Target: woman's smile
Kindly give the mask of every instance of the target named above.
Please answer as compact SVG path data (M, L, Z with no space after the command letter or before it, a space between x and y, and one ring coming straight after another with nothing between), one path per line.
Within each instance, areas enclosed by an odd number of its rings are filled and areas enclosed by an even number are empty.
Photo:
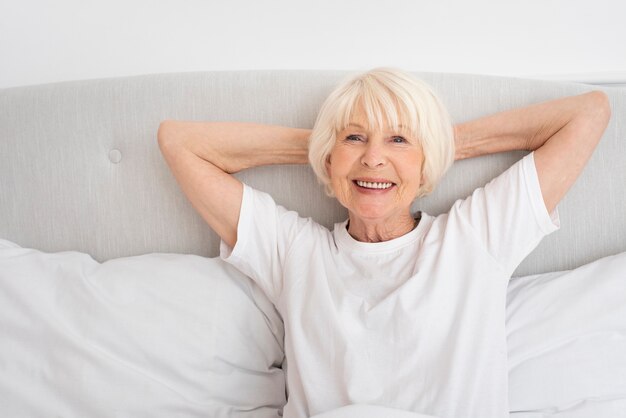
M384 179L361 178L353 180L357 190L361 193L384 193L390 191L391 188L395 187L395 183L389 181Z

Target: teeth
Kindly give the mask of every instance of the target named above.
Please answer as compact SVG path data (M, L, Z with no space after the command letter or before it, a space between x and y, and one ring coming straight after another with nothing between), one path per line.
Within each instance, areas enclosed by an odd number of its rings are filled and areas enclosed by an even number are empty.
M379 182L368 182L357 180L356 181L357 185L358 185L365 188L376 189L385 189L390 188L393 184L394 183L386 182L385 183Z

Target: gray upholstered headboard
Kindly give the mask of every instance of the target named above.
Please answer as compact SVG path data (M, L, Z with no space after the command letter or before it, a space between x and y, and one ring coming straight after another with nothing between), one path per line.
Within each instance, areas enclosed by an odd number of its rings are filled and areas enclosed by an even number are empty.
M183 196L160 155L155 136L162 119L211 120L238 120L312 128L318 107L345 71L245 71L170 74L71 82L0 90L0 236L24 246L49 251L74 250L85 252L100 260L152 252L173 252L215 256L218 248L218 238L203 222ZM613 116L605 137L579 180L560 207L562 229L546 238L518 269L516 275L572 268L603 256L626 250L626 90L604 89L611 99ZM456 123L494 112L593 89L588 85L461 74L415 73L433 86L447 105ZM240 178L253 186L271 193L279 203L329 226L347 216L341 207L323 194L308 166L283 166L254 169L240 174ZM445 212L457 198L464 197L519 159L523 153L507 153L456 163L436 192L414 205L431 214Z

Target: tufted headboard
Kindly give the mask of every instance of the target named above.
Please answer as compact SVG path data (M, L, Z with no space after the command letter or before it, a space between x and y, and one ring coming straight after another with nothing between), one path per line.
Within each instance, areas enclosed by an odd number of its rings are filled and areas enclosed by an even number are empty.
M219 240L187 202L161 156L155 136L161 119L208 120L235 120L311 128L321 103L337 82L349 73L341 71L229 71L150 75L110 79L68 82L0 90L0 238L45 251L75 250L90 253L97 261L152 252L170 252L217 256ZM603 139L578 182L560 205L561 229L546 238L516 271L518 275L573 268L598 258L626 250L626 89L606 88L612 104L612 119ZM414 73L435 87L457 123L495 112L568 95L579 94L599 87L580 84L463 74ZM273 195L279 203L330 227L347 216L335 201L326 197L308 166L274 166L253 169L237 174L242 180ZM416 202L413 206L434 215L446 211L457 198L463 198L511 165L525 154L517 152L483 157L456 163L433 194Z

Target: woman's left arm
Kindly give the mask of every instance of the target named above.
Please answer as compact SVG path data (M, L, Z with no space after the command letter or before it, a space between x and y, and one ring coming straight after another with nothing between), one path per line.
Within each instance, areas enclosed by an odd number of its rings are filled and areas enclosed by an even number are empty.
M562 98L498 113L460 124L455 126L456 160L475 157L486 154L515 150L524 150L535 151L534 157L543 199L548 212L552 212L580 174L608 125L611 113L608 96L603 91L592 91L584 94Z

